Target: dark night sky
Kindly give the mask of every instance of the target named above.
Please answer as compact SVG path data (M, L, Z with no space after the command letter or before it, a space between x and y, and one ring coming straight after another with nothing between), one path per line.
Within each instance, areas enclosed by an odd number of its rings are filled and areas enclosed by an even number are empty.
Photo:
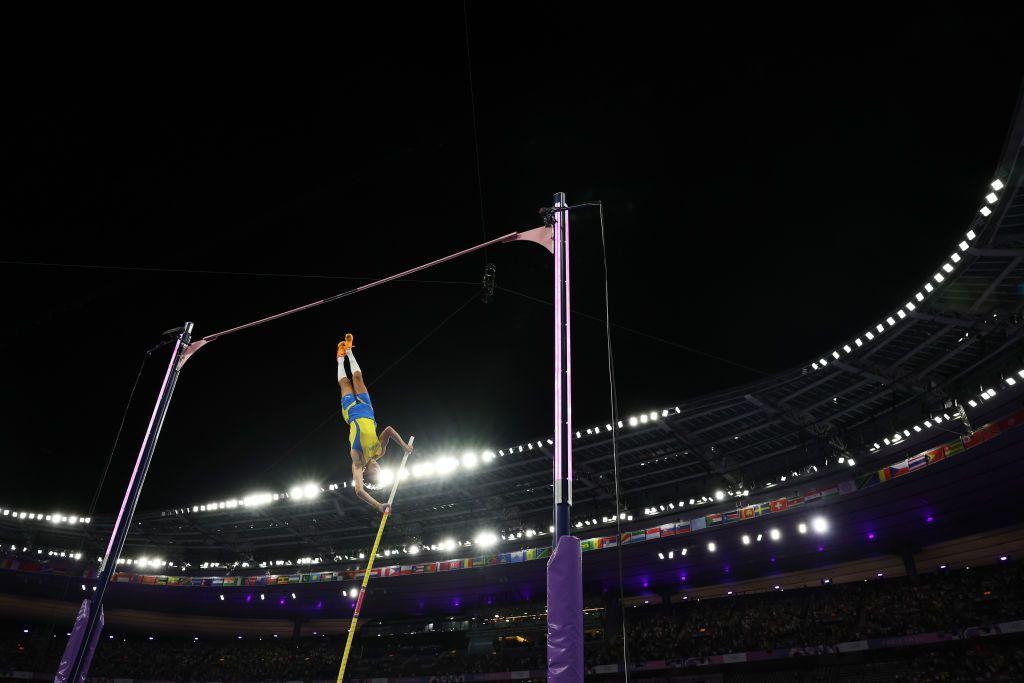
M469 7L484 216L481 223L462 5L427 14L371 17L387 34L347 26L344 43L312 71L299 65L185 65L125 60L115 68L40 67L5 83L0 204L3 301L0 504L84 513L96 486L141 357L165 329L195 320L199 336L349 288L358 282L341 278L383 276L507 232L539 225L537 210L561 190L574 202L600 199L606 202L613 318L621 325L739 362L746 370L620 328L614 334L622 411L670 405L801 363L859 332L904 300L952 248L975 211L999 156L1023 75L1016 32L1021 17L943 9L927 16L846 17L840 23L781 15L668 18L579 5L556 14L517 3L492 16L474 4ZM337 477L348 461L340 417L321 425L337 407L334 348L342 333L353 330L380 421L416 435L423 451L504 446L551 432L551 308L503 289L491 304L471 303L415 349L411 349L474 294L486 257L474 255L421 276L438 282L400 283L214 343L194 356L182 376L141 504L144 509L205 502L263 487L281 491L297 481ZM607 419L607 384L602 323L579 317L575 322L576 416L584 426ZM110 511L126 480L167 358L164 348L147 367L98 511ZM575 216L574 308L599 317L603 312L599 233L595 214ZM528 244L490 249L500 286L550 301L550 257ZM64 268L14 262L318 275L323 278Z

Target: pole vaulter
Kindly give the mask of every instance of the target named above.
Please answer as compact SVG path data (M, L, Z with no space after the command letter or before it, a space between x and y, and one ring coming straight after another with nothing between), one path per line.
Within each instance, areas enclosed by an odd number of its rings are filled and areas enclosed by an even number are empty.
M579 540L567 534L571 503L571 394L570 379L568 206L563 193L555 195L554 207L546 212L549 218L547 225L522 232L513 232L407 270L328 297L192 341L193 322L188 322L177 330L172 354L106 550L101 562L94 597L84 600L70 638L57 669L54 683L84 683L102 625L103 602L124 545L176 384L183 365L196 351L216 339L317 307L402 278L496 244L528 240L542 245L556 257L555 328L556 368L554 485L555 489L555 549L548 567L549 623L548 667L550 681L583 681L581 558ZM364 576L358 607L362 602L369 570ZM387 516L381 522L375 547L379 543ZM390 496L396 494L397 478Z

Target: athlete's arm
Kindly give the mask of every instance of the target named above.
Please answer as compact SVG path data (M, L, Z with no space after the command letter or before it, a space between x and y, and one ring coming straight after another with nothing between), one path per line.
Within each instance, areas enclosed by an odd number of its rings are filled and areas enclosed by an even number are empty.
M407 452L412 452L413 448L407 444L392 426L387 426L381 433L379 437L381 444L382 452L385 452L388 444L389 440L393 439L397 441L402 448Z
M355 462L353 457L352 471L354 483L354 489L357 496L380 512L383 512L383 506L372 496L365 490L363 480L363 470L361 466Z

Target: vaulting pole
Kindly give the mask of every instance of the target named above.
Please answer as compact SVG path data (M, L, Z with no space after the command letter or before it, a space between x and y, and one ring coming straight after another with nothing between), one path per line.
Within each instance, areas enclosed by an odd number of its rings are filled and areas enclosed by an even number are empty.
M193 323L189 322L183 326L177 338L138 457L105 553L100 565L95 594L89 607L89 617L80 639L70 641L59 665L55 683L83 683L87 675L89 645L98 635L104 598L125 542L158 439L181 368L181 359L190 341Z
M547 645L548 683L582 683L584 677L582 579L582 557L580 540L569 533L572 502L572 422L570 304L570 255L569 210L564 193L556 193L551 214L554 237L555 314L554 329L555 399L554 412L555 422L553 475L554 491L554 549L547 566L548 634Z
M407 450L403 457L401 465L394 479L388 501L388 510L382 517L374 543L369 555L369 560L364 574L347 637L342 659L336 683L342 683L356 629L368 582L382 536L391 511L390 507L393 503L401 476L404 472L409 453ZM408 443L412 447L415 437L411 436Z

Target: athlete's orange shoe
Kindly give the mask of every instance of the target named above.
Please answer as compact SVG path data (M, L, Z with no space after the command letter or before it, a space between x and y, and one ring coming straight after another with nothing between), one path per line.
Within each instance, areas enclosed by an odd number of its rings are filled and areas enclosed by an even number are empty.
M354 336L350 333L345 334L345 340L339 343L337 349L337 357L342 358L346 356L348 350L354 348Z

